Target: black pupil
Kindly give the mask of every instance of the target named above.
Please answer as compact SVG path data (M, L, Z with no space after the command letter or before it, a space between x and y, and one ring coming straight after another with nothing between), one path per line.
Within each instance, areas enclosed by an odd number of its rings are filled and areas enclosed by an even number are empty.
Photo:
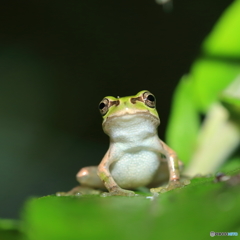
M154 102L155 101L155 97L152 95L148 95L147 100L152 101L150 102Z
M104 104L103 102L99 104L99 109L103 109L105 106L105 102Z

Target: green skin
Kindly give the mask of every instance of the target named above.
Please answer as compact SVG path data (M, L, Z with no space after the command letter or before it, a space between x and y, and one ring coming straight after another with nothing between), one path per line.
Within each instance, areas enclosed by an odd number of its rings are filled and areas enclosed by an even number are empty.
M159 119L159 116L157 111L156 108L151 108L146 106L143 102L139 101L137 101L133 104L130 100L133 98L139 98L143 93L148 92L147 90L143 90L133 96L129 96L120 98L116 98L112 96L108 96L104 98L111 100L109 101L118 101L120 102L118 106L113 105L113 106L109 108L108 112L103 116L103 125L104 123L108 117L118 116L124 114L125 114L125 110L126 108L135 110L137 113L137 111L150 112L151 114Z

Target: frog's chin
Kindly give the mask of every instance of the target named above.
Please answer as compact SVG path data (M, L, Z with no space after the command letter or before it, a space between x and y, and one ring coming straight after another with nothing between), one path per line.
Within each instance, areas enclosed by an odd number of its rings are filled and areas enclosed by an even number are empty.
M125 132L126 135L128 130L130 135L133 129L135 129L135 131L142 131L142 129L149 130L149 129L156 130L160 122L159 118L155 116L148 112L140 112L132 114L130 113L119 116L116 115L114 116L109 117L103 121L103 128L106 134L111 135L113 131L118 131Z

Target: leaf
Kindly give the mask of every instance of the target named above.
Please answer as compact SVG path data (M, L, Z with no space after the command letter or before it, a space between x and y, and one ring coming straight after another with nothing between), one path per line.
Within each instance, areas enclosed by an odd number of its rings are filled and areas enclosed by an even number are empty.
M193 65L191 69L191 73L190 75L193 82L192 87L193 85L194 99L200 112L204 113L208 110L211 105L219 99L220 94L240 73L240 65L215 60L202 59L198 59ZM191 101L191 99L188 100Z
M170 146L176 150L185 163L190 163L185 173L189 174L192 176L199 172L205 174L208 172L215 172L217 168L229 157L239 144L240 134L236 125L240 126L240 84L238 79L240 75L240 31L240 0L233 2L224 12L210 34L206 38L202 46L202 55L194 62L188 75L188 87L183 87L183 80L181 80L175 92L174 97L173 106L167 131L167 140ZM215 105L220 109L220 103L226 108L217 112L227 112L224 118L219 119L219 114L212 114ZM206 114L206 117L202 125L196 127L196 118L200 115ZM187 92L185 88L188 88ZM182 103L184 98L184 104Z
M216 103L212 105L207 114L203 124L199 132L197 140L196 148L189 164L184 170L184 174L188 176L194 176L197 174L203 174L203 175L215 172L224 162L237 148L240 142L240 133L237 127L233 122L229 120L229 113L220 103Z
M236 0L227 8L223 14L220 19L214 27L212 31L206 39L203 44L203 49L206 54L210 55L219 56L223 56L233 58L240 58L240 5L240 1Z
M21 222L16 220L10 219L0 219L0 239L7 240L21 240L25 239L22 237L24 237L21 231Z
M239 232L240 228L238 223L240 215L239 211L240 193L237 186L233 187L227 186L225 182L214 183L212 178L205 178L193 179L191 184L181 189L177 189L160 195L150 200L146 196L132 197L96 197L91 196L73 197L62 197L50 196L37 199L30 199L25 206L25 229L30 240L51 240L104 239L129 240L134 238L140 240L153 239L188 239L190 235L197 239L205 239L210 233L210 231L234 231Z
M195 143L197 134L199 129L200 123L199 117L196 108L192 88L192 82L189 76L184 76L181 80L176 90L175 89L175 94L173 100L172 109L170 117L170 120L168 124L168 128L166 134L167 143L176 151L179 157L184 163L188 162L194 150Z
M228 110L229 111L231 120L240 127L240 120L239 122L240 116L240 74L222 93L220 96L220 100L221 102Z

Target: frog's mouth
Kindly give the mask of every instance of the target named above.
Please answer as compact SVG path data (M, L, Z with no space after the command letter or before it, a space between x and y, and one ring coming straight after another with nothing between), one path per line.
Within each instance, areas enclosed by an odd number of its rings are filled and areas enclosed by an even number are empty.
M108 121L112 119L120 119L128 121L135 117L138 118L138 117L145 118L153 118L159 121L159 118L150 113L148 110L142 111L135 111L131 109L124 109L124 111L119 111L119 112L114 114L110 116L105 119L104 118L103 124Z
M152 125L156 127L160 124L160 119L152 114L148 111L144 111L140 112L130 112L122 114L116 114L106 118L103 122L103 127L104 131L108 130L110 128L126 128L140 124Z

